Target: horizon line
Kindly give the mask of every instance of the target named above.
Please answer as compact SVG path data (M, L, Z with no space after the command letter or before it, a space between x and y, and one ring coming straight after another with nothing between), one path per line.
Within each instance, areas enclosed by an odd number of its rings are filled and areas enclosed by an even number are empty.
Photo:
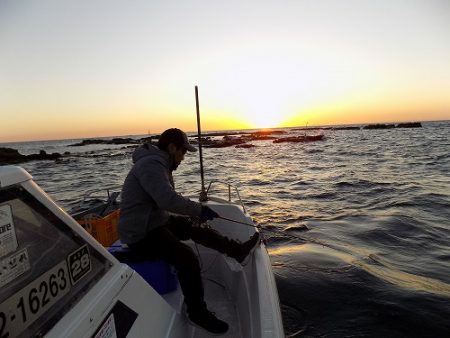
M450 121L450 119L445 119L441 120L423 120L387 122L375 122L353 123L322 124L306 126L298 125L300 126L278 127L254 128L219 129L211 129L203 130L202 128L202 133L211 132L241 131L262 130L290 129L299 128L318 128L322 127L345 126L354 126L369 125L384 124L415 123L424 123L443 122ZM145 133L143 134L126 134L102 136L92 136L86 137L66 138L44 139L25 140L19 141L0 141L0 145L5 144L15 144L19 143L40 142L49 142L69 140L83 140L96 139L132 137L151 136L159 135L160 133ZM196 133L198 132L189 130L184 132L188 134Z

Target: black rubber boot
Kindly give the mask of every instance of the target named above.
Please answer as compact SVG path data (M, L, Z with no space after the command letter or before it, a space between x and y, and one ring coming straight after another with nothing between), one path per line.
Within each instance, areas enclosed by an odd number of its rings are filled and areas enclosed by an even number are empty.
M208 311L206 307L204 309L195 311L189 311L188 316L191 323L215 335L221 335L227 332L229 327L227 323L217 318L214 313Z
M227 255L228 256L236 259L241 264L252 251L260 241L260 235L258 231L247 241L243 243L233 239L230 239L222 235L214 229L192 227L191 230L191 237L195 242L216 250Z
M235 258L238 262L242 264L247 256L259 245L260 241L260 236L259 232L256 232L249 240L241 244L240 244L239 248L231 257Z

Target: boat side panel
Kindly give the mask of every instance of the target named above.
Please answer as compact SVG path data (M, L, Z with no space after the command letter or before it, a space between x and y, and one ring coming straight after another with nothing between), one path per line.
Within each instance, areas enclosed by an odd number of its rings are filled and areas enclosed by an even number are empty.
M254 255L255 267L256 265L257 286L258 300L260 309L261 331L260 338L267 338L284 337L284 329L282 324L282 320L279 299L277 289L268 254L264 245L262 244L260 248L255 251Z
M106 327L112 313L112 321L109 325L109 331L114 332L127 328L127 338L139 338L145 336L160 338L165 337L185 337L187 330L186 321L155 292L140 276L124 264L124 269L110 281L101 285L97 288L76 307L46 336L47 338L68 337L76 338L83 337L87 338L93 337ZM121 305L126 308L128 316L132 319L127 323L123 323L123 317L113 312L117 305Z

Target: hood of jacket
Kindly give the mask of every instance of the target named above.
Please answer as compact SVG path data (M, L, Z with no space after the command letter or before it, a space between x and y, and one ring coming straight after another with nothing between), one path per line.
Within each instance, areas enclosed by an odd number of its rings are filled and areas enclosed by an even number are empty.
M162 164L170 170L173 166L174 160L172 156L168 153L149 143L145 143L137 148L134 152L132 156L133 163L137 162L141 159L150 156L155 160Z

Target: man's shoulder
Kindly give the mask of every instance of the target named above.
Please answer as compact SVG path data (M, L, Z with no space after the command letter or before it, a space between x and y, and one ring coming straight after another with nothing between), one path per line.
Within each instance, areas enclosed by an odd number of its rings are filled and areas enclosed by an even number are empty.
M143 157L136 161L134 165L136 166L140 166L145 165L143 166L154 165L159 166L166 167L166 162L162 157L155 155L150 155Z
M133 169L138 171L142 169L146 171L151 170L162 171L166 171L168 170L167 166L167 162L162 157L155 155L149 155L139 159L139 160L134 163Z

